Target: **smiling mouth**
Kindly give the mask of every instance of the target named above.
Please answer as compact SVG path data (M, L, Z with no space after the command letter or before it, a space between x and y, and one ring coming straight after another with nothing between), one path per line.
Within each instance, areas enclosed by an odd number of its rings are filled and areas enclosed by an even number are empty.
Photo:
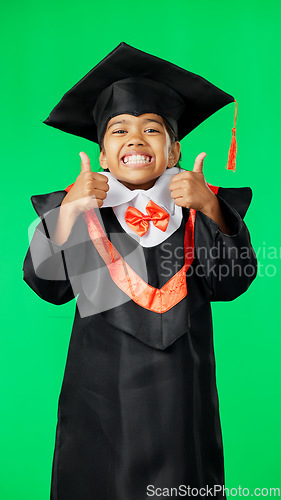
M121 159L123 165L128 166L132 166L136 165L138 166L145 165L143 166L151 164L153 160L153 157L148 155L131 155L129 156L123 156Z

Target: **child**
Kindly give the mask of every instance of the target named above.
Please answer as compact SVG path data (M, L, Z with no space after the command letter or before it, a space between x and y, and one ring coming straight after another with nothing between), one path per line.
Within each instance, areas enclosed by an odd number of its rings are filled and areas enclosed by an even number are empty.
M62 304L77 297L76 310L58 408L58 419L52 476L51 500L143 500L148 497L187 496L210 496L224 497L224 475L223 452L215 374L212 323L210 301L234 299L247 290L256 275L256 257L243 219L251 200L251 188L221 188L206 183L203 171L204 152L197 157L192 172L179 168L180 140L210 115L235 99L202 78L170 63L121 43L62 98L44 123L89 139L100 144L100 164L104 172L92 172L88 155L81 151L81 172L74 183L63 190L31 197L33 205L41 220L35 231L23 265L24 280L41 298L55 304Z

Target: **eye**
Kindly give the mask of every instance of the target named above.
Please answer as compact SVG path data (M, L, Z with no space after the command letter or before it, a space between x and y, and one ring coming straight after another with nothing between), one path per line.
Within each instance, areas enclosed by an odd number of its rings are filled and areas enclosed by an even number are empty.
M158 130L154 129L148 129L145 131L159 132Z
M127 132L121 129L120 130L114 131L113 134L121 132L122 133Z

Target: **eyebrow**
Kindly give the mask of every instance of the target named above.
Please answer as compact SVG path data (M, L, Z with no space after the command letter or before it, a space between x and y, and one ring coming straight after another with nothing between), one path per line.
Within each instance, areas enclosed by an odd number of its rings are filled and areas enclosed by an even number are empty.
M164 125L159 121L154 119L144 118L146 119L142 119L146 122L155 122L159 124L164 128ZM124 119L122 120L120 120L111 124L108 128L108 130L113 126L120 123L128 123L128 120Z

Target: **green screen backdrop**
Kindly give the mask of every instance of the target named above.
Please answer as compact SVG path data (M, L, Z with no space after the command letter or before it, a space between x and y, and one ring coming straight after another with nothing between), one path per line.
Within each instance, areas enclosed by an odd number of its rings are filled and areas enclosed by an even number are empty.
M207 120L182 141L182 168L192 169L197 155L205 150L204 170L206 181L224 187L251 186L253 199L245 219L259 263L258 276L245 294L233 301L212 304L217 380L224 448L226 484L227 488L281 488L280 314L281 256L280 227L280 35L281 9L278 1L194 2L185 1L123 2L68 1L22 2L16 1L1 6L1 145L2 179L1 197L2 213L2 323L0 360L1 380L1 472L0 497L4 500L49 500L58 398L62 381L76 302L58 306L44 302L23 281L22 265L28 246L28 228L37 219L29 197L63 189L75 180L80 171L79 151L85 151L90 157L93 170L99 170L97 145L88 141L45 126L42 122L65 92L122 41L170 61L202 76L235 97L238 103L237 134L238 151L236 173L225 169L234 116L235 104L230 104Z

